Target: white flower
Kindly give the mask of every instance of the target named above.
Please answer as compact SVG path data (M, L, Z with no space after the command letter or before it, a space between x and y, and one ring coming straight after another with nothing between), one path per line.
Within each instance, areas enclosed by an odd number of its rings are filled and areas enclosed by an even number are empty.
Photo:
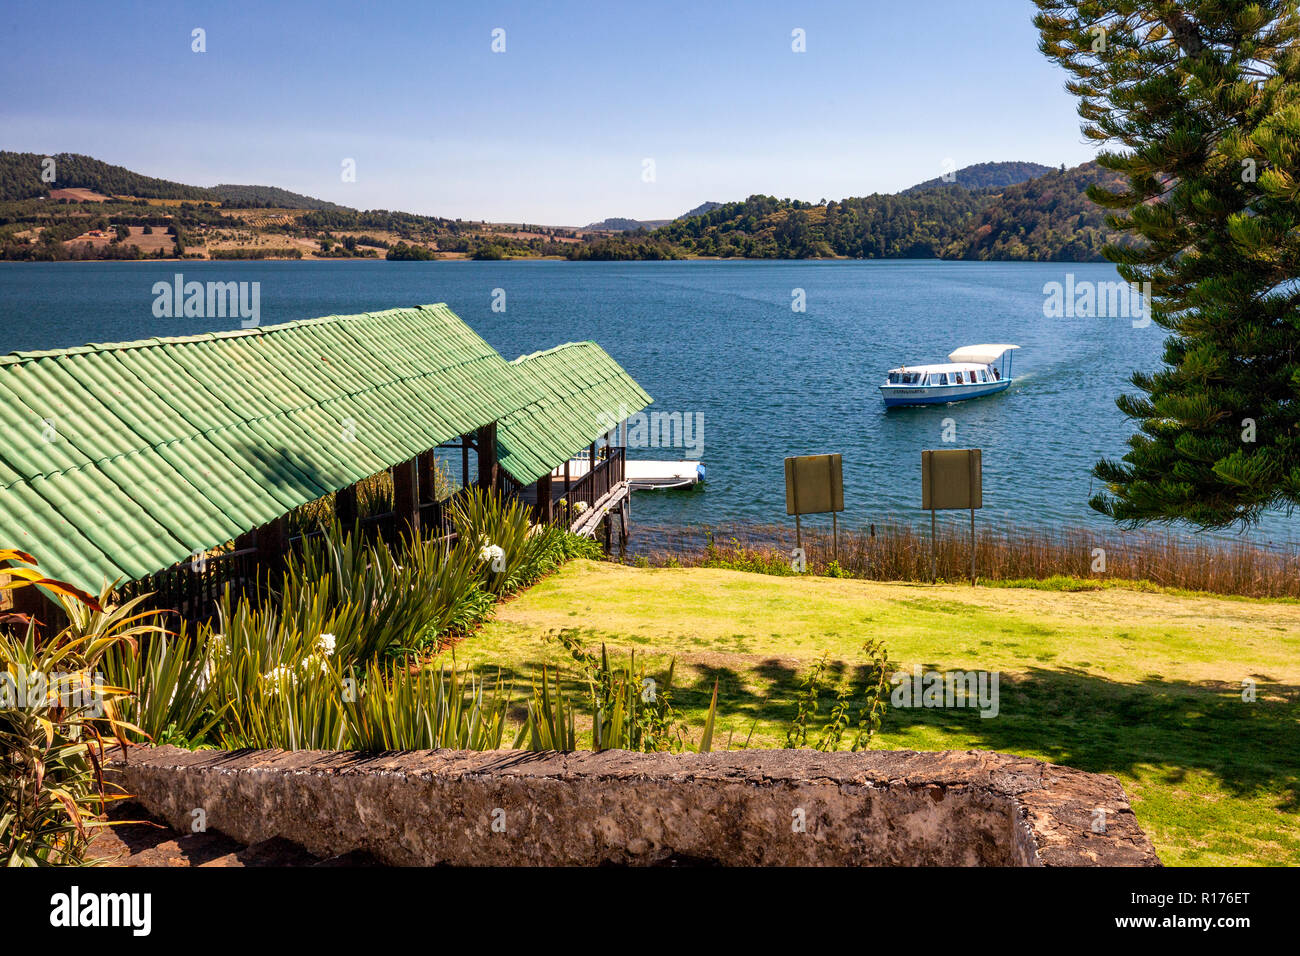
M332 656L335 652L336 642L335 636L330 633L322 633L319 637L316 643L316 650L321 653L326 657Z
M585 502L580 501L575 504L575 511L580 514L588 510L589 505Z
M504 551L500 546L493 544L488 544L483 546L479 553L480 560L484 562L494 563L504 558Z
M222 657L226 656L227 652L224 634L215 634L210 637L205 649L205 657L203 666L196 680L196 685L199 690L206 690Z
M287 665L280 665L263 675L263 679L270 683L269 694L275 695L285 690L296 687L297 677Z
M322 676L328 675L329 671L329 666L325 657L313 654L303 659L300 665L301 669L310 675L311 669L316 666Z

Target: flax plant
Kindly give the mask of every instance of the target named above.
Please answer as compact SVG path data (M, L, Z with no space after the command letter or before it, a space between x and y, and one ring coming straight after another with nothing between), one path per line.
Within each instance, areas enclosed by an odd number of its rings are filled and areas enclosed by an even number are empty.
M504 696L500 675L489 693L487 682L456 668L423 668L414 672L402 665L372 666L368 669L362 693L349 712L349 745L356 750L409 750L447 748L474 750L500 749L504 735L509 699Z
M101 658L117 644L132 643L149 629L130 614L134 606L118 607L67 584L43 576L33 567L8 567L0 591L39 585L62 601L71 623L53 636L39 639L34 622L9 620L0 629L0 864L9 866L76 865L83 863L93 829L106 825L101 818L106 803L114 798L102 775L104 741L101 730L124 740L123 734L136 729L122 720L115 706L127 691L104 682L100 673ZM14 550L0 550L0 561L36 564L34 557Z

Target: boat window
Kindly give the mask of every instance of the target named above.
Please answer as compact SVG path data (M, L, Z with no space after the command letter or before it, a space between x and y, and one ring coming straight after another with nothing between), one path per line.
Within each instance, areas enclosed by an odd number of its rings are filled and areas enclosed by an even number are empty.
M888 376L888 382L891 384L898 384L900 379L899 373L895 372L890 372Z
M955 379L957 384L964 384L963 375L960 371L955 374Z
M939 376L939 385L949 385L949 378L947 373L941 373Z

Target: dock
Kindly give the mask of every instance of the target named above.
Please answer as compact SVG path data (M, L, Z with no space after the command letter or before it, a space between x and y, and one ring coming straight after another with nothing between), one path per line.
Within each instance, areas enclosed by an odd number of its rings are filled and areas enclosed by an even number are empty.
M630 490L645 490L689 487L704 481L705 467L702 462L693 460L661 461L626 459L623 468L625 482L630 486ZM585 475L590 467L590 461L585 457L576 457L569 462L569 471L571 479L576 481ZM563 480L565 470L561 465L552 472L553 480Z
M617 518L623 538L628 534L631 491L690 487L704 481L705 467L701 462L692 460L660 461L627 459L620 448L611 469L609 458L596 457L594 472L591 455L576 456L552 471L549 480L521 489L520 498L538 509L541 494L549 493L552 514L561 515L564 501L571 502L569 530L573 533L594 538L607 516L611 519L605 525L607 538L610 524Z

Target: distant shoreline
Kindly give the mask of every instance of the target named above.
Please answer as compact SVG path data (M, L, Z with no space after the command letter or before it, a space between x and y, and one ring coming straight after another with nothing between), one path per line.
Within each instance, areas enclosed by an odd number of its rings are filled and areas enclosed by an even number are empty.
M424 260L389 260L383 257L331 257L311 258L295 257L211 258L73 259L51 260L0 260L0 265L61 265L95 263L120 265L254 262L303 264L308 263L424 263L480 262L491 263L564 262L617 265L641 262L666 263L705 262L802 263L827 262L969 263L990 264L1055 265L1115 265L1105 260L963 259L927 257L921 258L890 257L864 258L838 256L799 258L688 256L674 259L571 259L561 256L505 257L498 259L477 259L472 256L457 255Z

